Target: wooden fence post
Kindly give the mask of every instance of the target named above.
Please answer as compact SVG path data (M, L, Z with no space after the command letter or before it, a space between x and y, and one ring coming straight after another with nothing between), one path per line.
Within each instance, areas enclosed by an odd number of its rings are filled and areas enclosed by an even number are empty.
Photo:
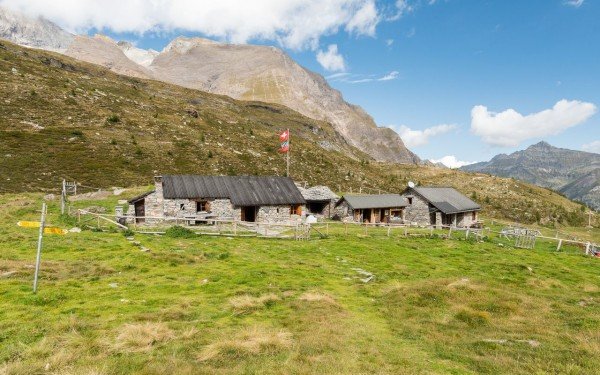
M562 245L562 239L560 239L558 243L556 251L559 251Z
M388 222L387 235L389 237L390 237L390 233L391 227Z

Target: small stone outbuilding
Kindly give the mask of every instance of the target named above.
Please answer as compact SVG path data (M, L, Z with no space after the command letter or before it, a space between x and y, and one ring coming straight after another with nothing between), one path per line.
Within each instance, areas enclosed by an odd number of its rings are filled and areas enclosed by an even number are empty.
M405 208L408 204L407 199L399 194L380 194L378 195L345 195L335 204L335 217L343 221L374 223L403 222Z
M251 222L286 223L299 222L305 209L306 202L293 180L287 177L267 176L212 176L190 175L165 175L155 177L155 190L131 199L127 214L129 222L146 223L158 222L165 218L182 218L190 223L206 221L212 219L231 220Z
M299 189L306 202L306 215L313 215L317 217L332 218L335 205L340 198L340 197L326 186L317 186L306 188L299 186Z
M407 222L427 225L463 227L470 227L479 222L478 213L481 209L480 205L470 199L453 188L447 187L421 186L409 187L401 194L409 201L405 211L405 219Z

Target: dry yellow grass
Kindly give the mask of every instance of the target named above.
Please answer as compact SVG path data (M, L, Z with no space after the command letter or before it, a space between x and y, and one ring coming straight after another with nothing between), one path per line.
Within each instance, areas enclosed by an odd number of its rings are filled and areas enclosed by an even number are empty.
M298 298L298 299L302 301L311 302L320 302L327 303L333 305L337 305L337 303L333 297L327 294L319 292L307 292L303 294Z
M242 331L233 339L225 338L205 347L197 357L199 361L207 361L217 359L220 357L228 357L239 358L251 355L274 354L291 347L293 343L292 336L288 331L257 326L253 326Z
M232 307L236 313L246 313L263 307L272 304L280 299L278 296L272 293L268 293L257 297L249 295L242 295L230 298L229 303Z
M126 324L120 328L114 347L117 351L132 352L142 352L151 350L156 344L170 340L174 337L173 331L167 327L165 323L148 322L143 323Z

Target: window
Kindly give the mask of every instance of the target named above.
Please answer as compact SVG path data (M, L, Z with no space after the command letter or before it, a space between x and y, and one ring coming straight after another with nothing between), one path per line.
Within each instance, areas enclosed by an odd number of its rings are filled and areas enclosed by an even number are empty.
M196 204L196 211L199 212L205 212L209 211L209 204L207 201L203 200L204 201L197 201Z
M179 205L179 209L180 211L184 211L185 209L185 203L184 205L183 203Z
M292 205L290 208L290 214L293 215L301 215L301 205Z
M477 220L477 213L478 212L474 211L472 213L472 220L475 221Z
M408 203L410 205L412 205L413 201L413 197L407 197Z

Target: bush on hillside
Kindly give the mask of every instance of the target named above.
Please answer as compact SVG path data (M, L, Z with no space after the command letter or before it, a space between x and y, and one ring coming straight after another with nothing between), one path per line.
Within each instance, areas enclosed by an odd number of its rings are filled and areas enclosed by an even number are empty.
M177 225L171 227L166 230L165 234L167 237L176 238L191 238L197 236L194 232L189 229Z

